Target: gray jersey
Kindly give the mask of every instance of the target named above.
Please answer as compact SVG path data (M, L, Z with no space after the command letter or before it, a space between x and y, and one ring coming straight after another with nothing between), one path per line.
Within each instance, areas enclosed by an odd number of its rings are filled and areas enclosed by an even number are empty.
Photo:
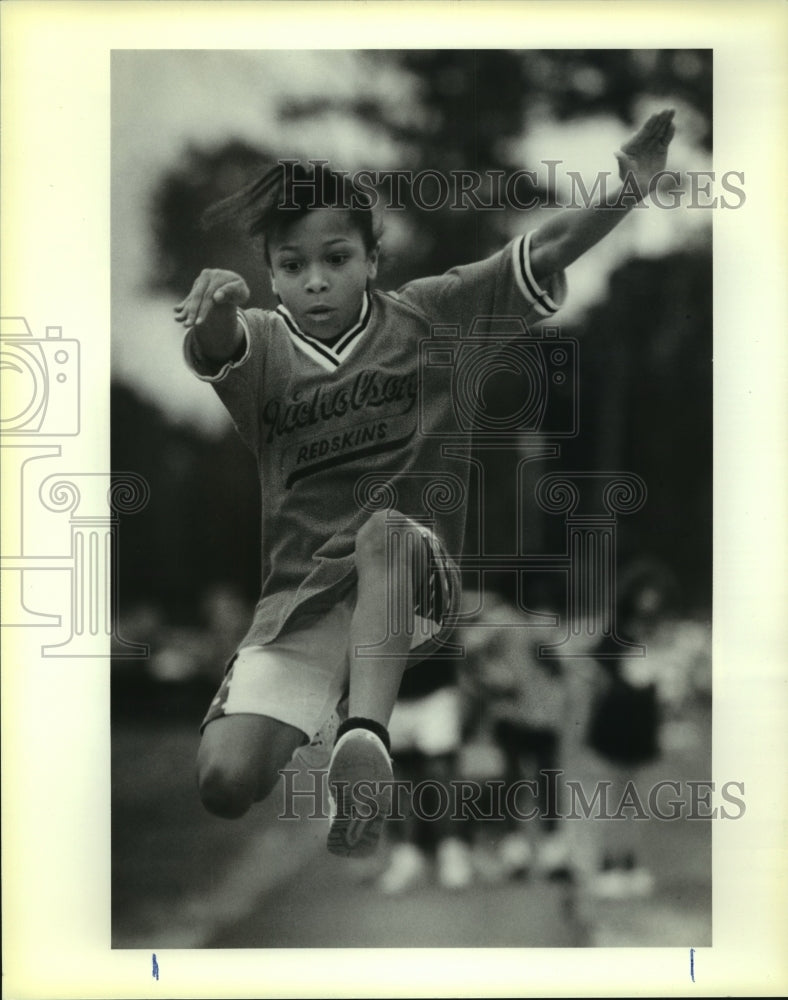
M374 509L394 509L434 530L447 554L460 560L468 499L470 427L455 376L457 350L479 317L521 317L530 323L555 313L566 293L563 273L539 288L530 271L527 236L517 239L485 261L455 268L441 276L413 281L395 293L373 292L365 296L357 323L331 348L303 333L283 306L272 312L252 309L239 313L247 337L243 356L212 375L199 360L191 332L185 338L185 360L199 378L212 383L257 462L261 489L262 541L262 587L252 626L241 645L265 644L306 615L325 611L355 584L354 547L358 530Z

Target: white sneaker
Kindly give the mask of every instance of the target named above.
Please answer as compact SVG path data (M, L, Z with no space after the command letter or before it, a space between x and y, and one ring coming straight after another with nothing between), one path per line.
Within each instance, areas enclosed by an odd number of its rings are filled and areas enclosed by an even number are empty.
M332 753L328 771L328 786L333 808L327 843L328 852L346 857L367 857L375 851L385 819L391 811L393 769L388 752L379 737L367 729L358 728L349 730L339 739Z
M627 878L629 894L630 898L642 898L650 896L653 892L655 887L655 880L653 874L648 870L644 868L635 868L625 872Z
M617 868L601 872L594 879L590 886L591 892L597 899L620 900L649 897L654 889L654 877L648 870L640 868L628 870Z
M437 877L440 885L445 889L454 890L464 889L473 882L473 867L470 849L467 844L457 838L447 838L439 843L436 852Z
M428 872L428 865L427 860L422 851L412 844L402 843L393 846L388 866L378 880L378 888L386 895L396 895L407 891L425 880Z
M618 900L627 898L626 874L621 868L612 868L595 874L589 885L589 891L591 895L598 899Z

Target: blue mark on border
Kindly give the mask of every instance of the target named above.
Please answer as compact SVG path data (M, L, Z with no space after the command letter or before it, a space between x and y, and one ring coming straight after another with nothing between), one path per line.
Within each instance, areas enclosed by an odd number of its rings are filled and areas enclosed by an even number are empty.
M695 953L695 949L691 947L690 950L690 973L691 979L694 984L695 980L695 972L694 968L695 964L694 959ZM154 960L155 962L155 955Z
M152 975L158 982L159 978L159 967L156 954L154 952L152 955Z

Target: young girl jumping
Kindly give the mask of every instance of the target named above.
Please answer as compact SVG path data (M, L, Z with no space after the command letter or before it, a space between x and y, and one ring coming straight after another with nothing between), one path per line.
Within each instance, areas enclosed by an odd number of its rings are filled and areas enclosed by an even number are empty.
M664 165L673 133L672 110L653 115L616 155L623 185L618 206L566 209L486 260L407 284L395 294L374 290L380 241L369 197L346 176L317 165L308 168L280 165L217 208L217 214L243 216L250 236L262 238L264 258L279 305L273 312L246 308L250 291L238 273L204 269L174 315L186 327L185 359L197 377L212 384L258 463L262 509L262 589L248 633L241 642L204 721L198 759L199 789L207 810L228 818L239 817L270 793L295 751L312 740L340 703L347 701L347 717L339 727L328 770L328 785L335 806L327 843L333 854L363 856L373 851L390 804L392 768L387 727L403 673L444 641L459 603L459 571L470 469L465 449L444 443L461 435L449 340L441 362L421 363L421 350L436 325L451 325L465 337L478 316L522 317L528 323L555 314L565 295L564 269L607 234L647 192Z

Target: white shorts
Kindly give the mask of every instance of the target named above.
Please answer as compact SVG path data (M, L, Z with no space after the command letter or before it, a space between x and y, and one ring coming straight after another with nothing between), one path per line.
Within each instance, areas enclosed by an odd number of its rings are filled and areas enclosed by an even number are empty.
M242 647L231 662L221 686L202 723L202 729L214 719L233 714L256 714L268 716L300 729L311 740L347 693L349 678L349 632L356 601L356 591L354 587L348 595L322 616L282 634L269 644ZM446 623L457 610L460 593L459 573L430 532L423 535L431 551L432 578L429 585L434 599L428 602L422 593L415 593L416 612L408 667L412 666L440 647L452 625ZM418 613L428 606L441 605L440 619L436 621ZM435 601L436 588L441 598Z

